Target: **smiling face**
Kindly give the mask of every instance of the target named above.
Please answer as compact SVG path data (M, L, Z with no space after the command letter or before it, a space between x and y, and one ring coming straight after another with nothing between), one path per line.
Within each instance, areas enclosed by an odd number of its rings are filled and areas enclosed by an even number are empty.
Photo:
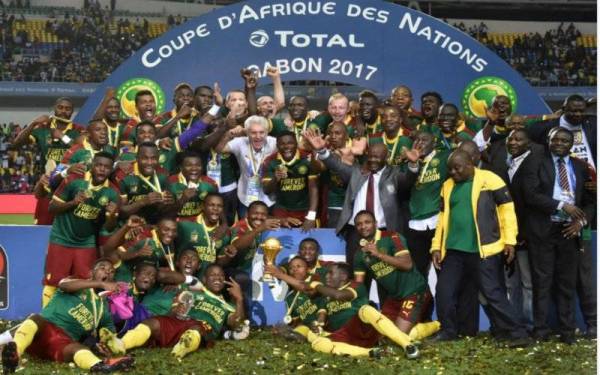
M526 131L522 130L516 130L511 132L507 138L506 144L508 155L509 153L512 157L516 157L527 151L529 147L529 139Z
M264 223L268 216L268 208L261 204L255 204L249 208L247 216L248 222L252 228L256 228L261 226Z
M399 86L392 91L390 99L394 105L400 108L405 111L409 110L412 104L412 94L409 88L403 86Z
M154 143L156 139L156 130L154 125L148 124L144 124L136 126L136 143L139 144L143 143L148 142Z
M286 135L280 136L277 140L277 147L278 151L286 162L292 160L296 154L297 148L297 141L294 135Z
M493 105L492 103L493 107L497 109L499 116L499 120L504 120L509 116L511 115L512 111L512 106L508 97L504 95L499 95L494 98Z
M255 150L259 150L264 146L267 135L267 132L263 125L258 123L252 123L248 128L248 137L252 146Z
M382 126L386 134L391 135L395 135L402 124L402 118L400 112L397 107L392 106L388 106L384 108L381 119Z
M349 108L349 103L347 97L340 97L342 98L337 98L330 101L328 105L328 111L334 121L343 122L348 112Z
M304 121L307 115L308 109L308 105L306 97L296 96L290 100L290 102L288 106L288 110L292 119L296 122Z
M104 116L107 121L112 122L117 121L119 117L120 109L120 105L118 100L114 98L113 98L108 101L105 111Z
M306 240L301 243L299 250L299 254L309 265L314 266L317 260L319 253L319 248L318 244L314 241L310 240Z
M573 145L573 135L563 130L559 130L552 134L549 141L549 148L551 153L559 157L563 157L569 155L571 149Z
M442 105L440 108L437 120L438 125L444 134L452 134L456 130L458 121L458 113L457 109L453 106L447 105Z
M224 282L225 280L225 274L221 266L215 265L211 265L206 271L203 278L203 283L208 290L213 293L217 294L221 293L225 286Z
M115 269L110 261L107 260L97 261L92 270L92 279L95 281L110 282L114 280Z
M355 219L355 226L357 231L361 238L367 239L371 239L375 235L377 228L375 218L370 214L365 213L356 216Z
M202 162L199 156L189 156L184 158L182 162L181 171L183 175L187 181L197 182L200 178L202 174Z
M234 114L234 115L238 116L246 112L247 106L247 102L245 94L242 92L237 91L233 91L228 94L227 98L226 105Z
M162 219L159 223L157 228L157 232L160 240L162 244L167 245L171 245L177 235L177 224L175 220L169 219Z
M289 273L294 279L303 281L307 278L308 274L308 266L306 261L298 257L291 260L288 265Z
M155 171L158 166L159 160L159 150L155 147L145 146L139 148L136 158L137 163L139 170L143 176L149 176L153 175Z
M368 170L373 173L377 172L385 166L388 155L388 151L387 146L381 143L378 143L373 145L368 148L367 160L366 165Z
M176 268L186 276L191 275L189 276L196 274L199 269L200 261L196 250L192 249L186 249L180 254L176 264Z

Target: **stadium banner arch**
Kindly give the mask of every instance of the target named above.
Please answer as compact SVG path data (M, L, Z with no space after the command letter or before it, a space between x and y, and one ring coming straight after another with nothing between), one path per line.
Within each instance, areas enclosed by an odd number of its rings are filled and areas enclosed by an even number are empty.
M251 0L224 7L194 18L154 39L121 64L90 96L75 118L78 123L88 123L108 87L116 88L125 116L134 115L133 99L137 90L148 88L156 95L157 114L172 107L172 90L178 83L187 82L194 86L219 83L224 94L243 85L239 72L241 68L256 69L261 79L258 85L271 83L265 72L268 66L278 66L283 81L310 80L337 81L368 88L380 94L388 95L393 87L403 84L411 87L415 99L428 90L439 91L446 102L456 103L467 115L484 117L493 97L498 94L509 95L515 113L530 114L549 113L548 107L523 77L492 51L468 35L435 18L403 6L377 0L302 1L298 0L277 1Z

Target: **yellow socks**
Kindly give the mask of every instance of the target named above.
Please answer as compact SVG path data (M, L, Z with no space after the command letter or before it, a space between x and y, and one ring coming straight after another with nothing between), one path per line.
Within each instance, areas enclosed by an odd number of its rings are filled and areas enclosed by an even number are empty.
M117 337L117 334L104 327L102 327L99 331L100 342L106 345L110 349L113 354L120 355L124 355L126 351L125 345L124 345L122 340Z
M56 291L57 287L47 285L43 287L42 300L42 308L46 307L50 300Z
M27 319L22 323L16 331L13 339L16 344L19 356L21 356L32 342L37 332L38 328L37 324L31 319Z
M409 334L409 338L413 341L418 341L430 336L439 331L441 327L440 321L430 321L432 322L422 323L416 324L412 329Z
M186 355L198 349L201 342L201 337L200 333L196 330L191 330L191 329L184 332L180 338L178 342L173 348L171 352L176 358L181 359Z
M340 355L348 355L354 357L368 357L370 354L370 349L360 347L341 342L335 342L330 339L326 337L316 337L312 342L311 347L316 351L329 354Z
M371 325L381 334L389 338L403 348L405 348L411 343L408 335L398 329L394 323L370 305L365 305L360 308L358 313L359 317L362 321Z
M88 349L83 349L76 352L73 357L73 360L78 367L84 370L88 370L95 365L102 361Z
M151 336L151 331L149 327L144 324L140 323L133 329L127 332L122 339L121 339L124 345L126 350L144 345L148 340Z

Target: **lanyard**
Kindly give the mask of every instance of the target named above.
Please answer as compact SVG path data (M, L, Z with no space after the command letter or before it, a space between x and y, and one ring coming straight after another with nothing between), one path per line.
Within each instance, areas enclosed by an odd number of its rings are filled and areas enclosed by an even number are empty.
M212 237L208 230L208 225L205 223L202 215L199 215L198 223L202 226L204 234L204 236L208 244L209 250L216 253L215 246L215 242L214 242Z
M298 123L294 122L294 132L298 141L300 141L302 134L306 129L308 121L308 116L307 116L302 124L302 126L296 126L301 123ZM300 130L301 128L301 132Z
M117 147L119 142L119 126L118 122L117 124L114 128L110 125L108 123L104 118L103 121L107 126L109 142L109 145L112 145L113 147ZM113 136L113 131L114 133L114 139Z
M155 171L153 175L154 184L150 182L149 178L146 177L140 174L139 176L145 184L146 184L155 192L163 193L162 192L160 182L156 173Z
M398 146L400 137L401 137L401 132L399 128L397 136L392 140L393 143L394 141L392 150L390 155L388 158L388 163L391 164L391 162L392 162ZM386 134L384 132L383 136L385 145L387 146L391 143L388 139Z
M173 258L173 253L171 252L170 251L168 246L166 250L165 249L162 244L162 243L159 239L157 234L155 230L153 230L152 233L153 240L156 246L159 248L166 259L168 264L171 271L175 271L175 268Z
M100 318L103 314L103 312L104 304L99 299L93 290L93 289L89 288L90 294L90 302L92 306L93 322L94 325L92 334L95 336L96 335L96 331L98 327L100 322ZM100 308L98 312L98 308L96 304L96 299L98 299L100 303Z
M251 160L252 173L252 177L257 176L259 173L266 153L261 151L261 156L260 161L259 159L257 163L255 156L254 158L254 150L252 146L253 145L249 145L249 157ZM262 146L264 147L263 148L267 145L266 144Z

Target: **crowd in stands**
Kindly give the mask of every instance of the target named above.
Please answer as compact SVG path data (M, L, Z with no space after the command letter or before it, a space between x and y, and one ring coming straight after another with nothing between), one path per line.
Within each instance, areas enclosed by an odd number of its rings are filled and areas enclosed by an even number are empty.
M40 158L33 145L26 145L18 149L11 148L10 145L14 139L15 135L21 130L21 127L12 123L2 123L0 127L0 193L30 193L40 176L39 163Z
M596 48L587 48L577 39L582 37L581 33L572 23L567 26L561 23L557 28L548 30L544 35L537 32L517 35L512 42L506 43L495 41L490 37L487 25L483 23L466 28L463 22L453 25L486 45L525 77L533 86L596 86Z
M30 35L26 29L16 25L27 22L24 15L7 14L4 10L0 21L0 52L2 56L0 67L0 80L10 81L73 82L101 82L118 66L133 53L156 35L149 30L149 21L144 18L116 18L110 7L102 8L98 1L86 1L84 7L75 14L67 13L59 17L51 14L45 26L45 31L60 41L49 44ZM596 84L596 47L586 46L578 40L582 35L573 24L566 26L561 24L558 28L549 30L543 35L539 33L518 34L509 40L501 40L490 37L491 32L485 23L467 28L462 22L453 25L476 38L498 54L534 85L553 86L592 86ZM187 17L168 15L165 29L180 25L187 21ZM14 1L7 5L13 8L28 7L28 1Z

